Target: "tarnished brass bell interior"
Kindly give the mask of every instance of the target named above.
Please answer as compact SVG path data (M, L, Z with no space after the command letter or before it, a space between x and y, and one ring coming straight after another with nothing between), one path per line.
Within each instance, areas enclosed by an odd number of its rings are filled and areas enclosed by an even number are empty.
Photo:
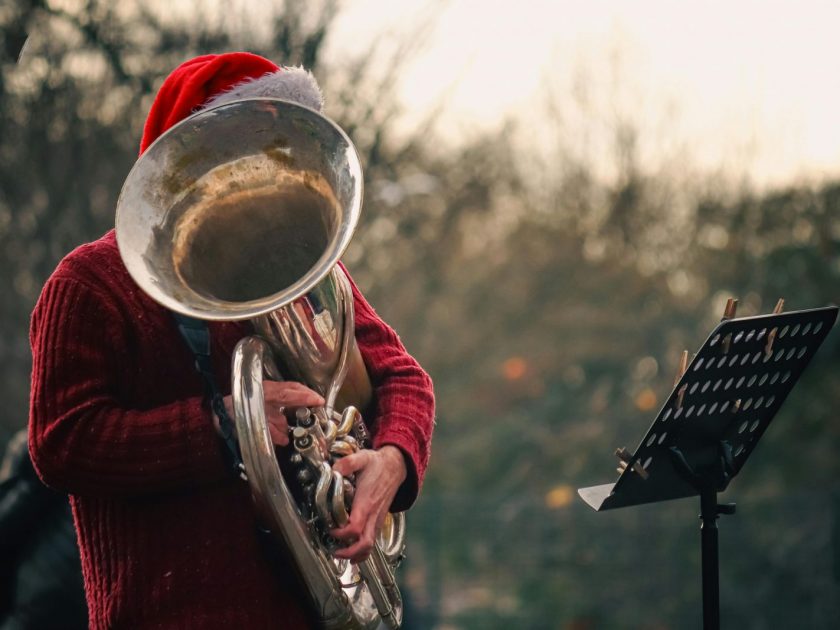
M349 244L361 210L363 190L361 165L352 143L343 131L320 113L278 99L248 99L201 111L170 128L141 155L125 182L117 205L116 234L122 260L137 285L163 306L184 315L211 321L245 320L270 313L309 293L327 277Z
M274 181L254 187L225 184L222 191L213 173L196 184L195 192L179 202L188 206L177 223L173 239L172 262L176 273L186 287L203 296L218 301L239 302L261 299L284 290L302 277L315 266L334 236L335 218L341 213L337 201L325 179L317 173L294 171L278 173ZM179 208L173 208L177 217Z

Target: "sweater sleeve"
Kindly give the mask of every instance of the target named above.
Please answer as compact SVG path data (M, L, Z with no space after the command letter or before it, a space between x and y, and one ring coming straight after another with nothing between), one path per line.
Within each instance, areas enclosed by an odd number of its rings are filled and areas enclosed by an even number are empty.
M354 299L356 339L370 377L374 392L373 408L375 415L372 422L374 449L389 444L398 447L406 458L407 478L399 489L392 505L392 511L407 510L415 501L421 487L429 459L434 420L434 399L432 381L416 360L406 350L395 331L380 318L350 278Z
M32 317L30 335L33 359L30 413L30 450L36 470L47 485L72 494L99 496L140 494L183 490L221 479L228 473L209 414L200 397L189 398L151 409L126 409L118 398L121 364L131 360L126 320L111 300L72 278L55 276L46 284Z

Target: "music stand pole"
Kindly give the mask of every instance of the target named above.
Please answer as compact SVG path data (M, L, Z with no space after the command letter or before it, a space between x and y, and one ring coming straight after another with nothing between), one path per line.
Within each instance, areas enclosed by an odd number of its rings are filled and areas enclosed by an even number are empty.
M717 519L719 514L717 499L717 494L713 488L705 488L700 494L701 510L700 516L701 522L701 552L702 574L703 624L704 630L719 630L720 624L719 595L719 559Z
M702 593L704 630L720 630L719 573L719 553L717 520L720 514L735 514L735 503L719 504L717 495L719 491L725 490L735 473L731 444L723 439L716 444L712 445L717 452L710 466L692 466L679 448L675 446L670 448L673 467L676 473L692 486L700 497L701 544Z

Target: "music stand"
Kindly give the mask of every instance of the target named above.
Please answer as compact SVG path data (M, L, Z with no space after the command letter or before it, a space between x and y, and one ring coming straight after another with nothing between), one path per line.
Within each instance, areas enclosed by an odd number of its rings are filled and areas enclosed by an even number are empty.
M686 369L632 456L626 456L627 466L616 482L577 490L582 499L597 511L699 495L701 502L701 533L702 585L704 630L717 630L720 625L719 601L717 515L734 513L735 504L719 505L716 498L740 471L762 435L836 321L838 307L816 309L725 320L715 328Z

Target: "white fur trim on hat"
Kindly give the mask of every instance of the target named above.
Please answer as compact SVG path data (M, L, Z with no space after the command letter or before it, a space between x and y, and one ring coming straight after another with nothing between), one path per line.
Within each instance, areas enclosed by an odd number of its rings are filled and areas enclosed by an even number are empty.
M320 112L323 107L323 97L320 89L313 75L302 67L286 67L274 72L269 73L254 79L248 79L211 98L204 104L203 108L212 107L242 99L263 97L284 99Z

